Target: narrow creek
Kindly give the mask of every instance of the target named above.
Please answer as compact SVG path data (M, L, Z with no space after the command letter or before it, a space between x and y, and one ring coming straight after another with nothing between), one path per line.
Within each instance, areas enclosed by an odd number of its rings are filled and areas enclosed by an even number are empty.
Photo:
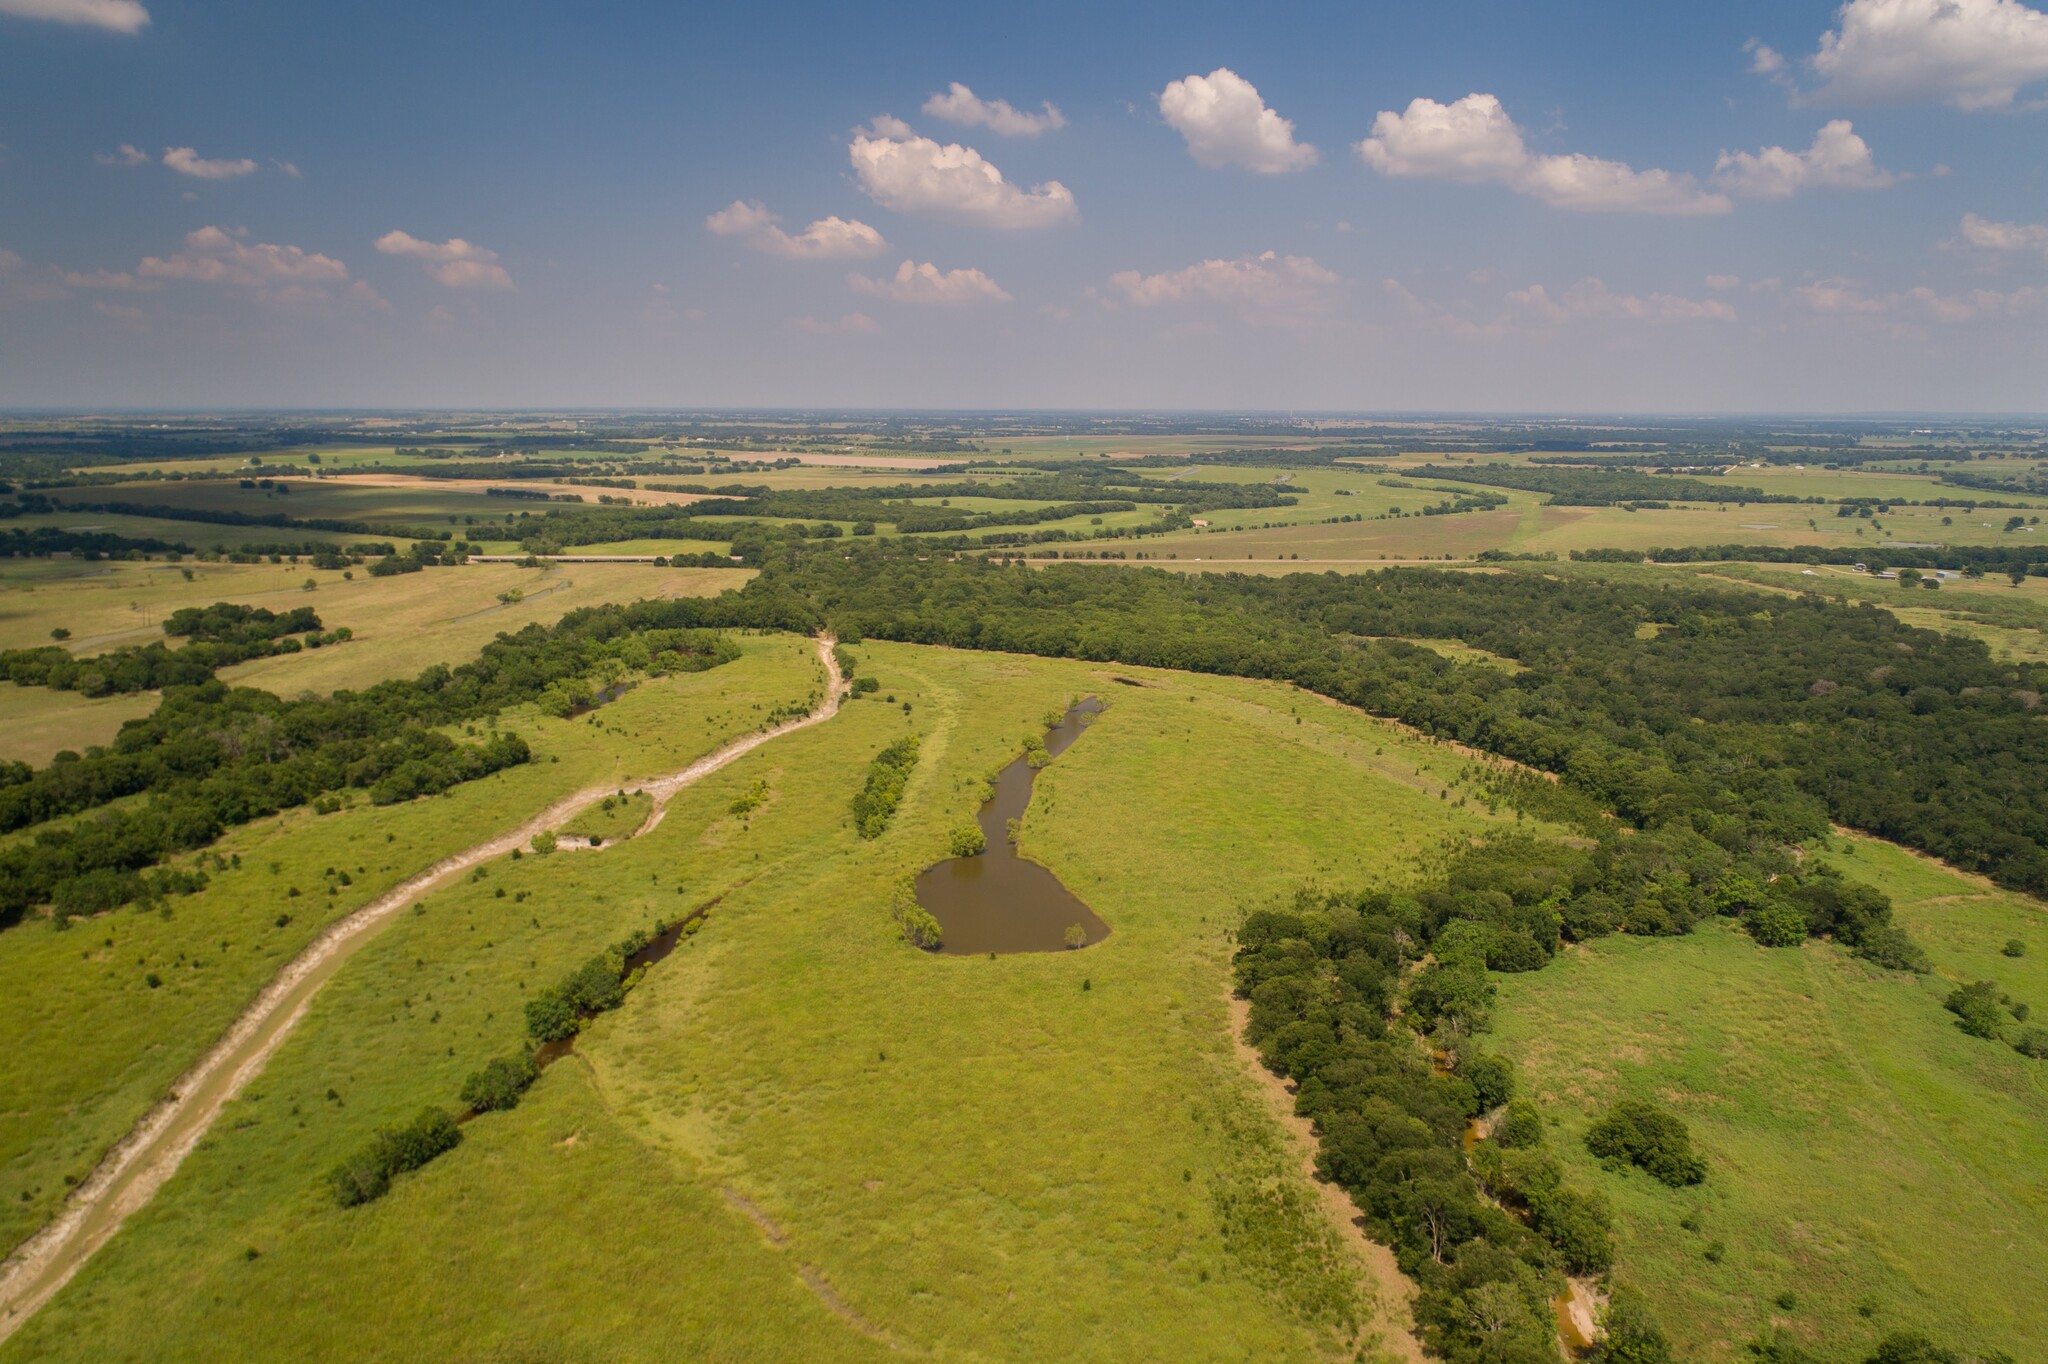
M943 953L959 955L1062 951L1074 946L1091 946L1109 935L1109 926L1044 866L1022 856L1008 834L1009 821L1022 818L1030 802L1037 772L1023 755L1001 770L993 797L976 813L987 850L974 857L948 859L921 873L915 884L916 899L941 924ZM1087 698L1075 704L1043 737L1048 756L1055 759L1072 745L1105 707L1098 698ZM1069 933L1078 926L1080 942L1070 942Z

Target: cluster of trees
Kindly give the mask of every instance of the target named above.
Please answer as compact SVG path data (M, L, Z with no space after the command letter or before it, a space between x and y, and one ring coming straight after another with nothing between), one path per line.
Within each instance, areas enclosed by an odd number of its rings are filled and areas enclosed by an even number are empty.
M495 1058L466 1079L460 1093L461 1101L472 1114L512 1109L539 1076L539 1066L530 1047L512 1056Z
M11 528L0 533L0 558L42 558L61 553L89 561L104 558L142 558L151 554L184 554L193 552L191 546L150 537L130 537L113 533L67 530L47 526L28 529Z
M0 851L0 927L53 900L59 886L92 873L109 874L82 884L111 887L115 905L143 897L156 884L133 874L180 852L206 845L228 828L347 789L363 790L380 805L428 795L528 760L528 747L515 733L494 734L478 743L458 743L439 727L492 716L505 707L536 700L552 686L574 683L605 665L637 670L710 667L737 655L730 642L702 625L737 614L737 605L691 600L590 608L571 613L554 627L531 626L487 644L478 660L454 669L436 665L413 679L388 681L362 691L284 700L260 690L227 687L215 678L193 687L171 687L153 715L127 723L109 748L61 755L46 769L0 764L0 834L93 810L124 797L148 795L147 802L39 832ZM788 628L771 600L751 603L746 614Z
M1470 1120L1514 1099L1514 1074L1506 1064L1471 1047L1468 1033L1436 1027L1414 1005L1423 987L1404 988L1403 978L1458 919L1443 920L1417 897L1378 892L1320 895L1304 891L1289 906L1252 912L1239 929L1234 986L1251 1004L1246 1036L1268 1066L1296 1082L1296 1108L1316 1125L1319 1174L1344 1188L1420 1289L1414 1314L1432 1352L1456 1364L1550 1364L1557 1358L1552 1301L1563 1286L1560 1272L1600 1272L1613 1260L1606 1210L1598 1201L1565 1187L1548 1158L1529 1154L1539 1142L1542 1122L1509 1121L1516 1145L1482 1160L1491 1201L1460 1146ZM1414 1028L1430 1028L1438 1045L1456 1044L1449 1068L1435 1065Z
M347 627L322 634L320 619L311 608L302 607L279 615L266 609L217 602L208 608L185 608L174 613L162 626L167 635L189 637L190 643L174 652L159 642L81 658L58 646L0 651L0 676L16 684L75 691L93 697L133 693L207 682L218 669L247 660L343 642L353 637Z
M540 1043L561 1041L577 1034L587 1019L619 1007L645 971L645 965L635 960L649 945L669 931L669 925L658 921L650 930L638 930L581 965L558 982L537 992L525 1005L525 1020L529 1037Z
M1601 582L1404 569L1354 575L1183 575L1139 568L1117 573L916 555L890 546L855 546L825 554L784 550L734 600L831 624L839 634L1279 679L1552 773L1644 828L1680 825L1736 853L1823 835L1831 819L1903 842L2032 893L2048 892L2048 735L2033 710L2048 687L2048 666L1995 661L1981 641L1909 627L1888 612L1807 597L1761 602L1756 594L1708 586ZM1459 664L1401 638L1454 639L1522 664L1522 671Z
M862 790L853 797L852 808L856 830L862 838L871 840L881 836L901 799L919 754L919 740L914 736L907 736L886 747L870 763Z
M1653 474L1617 468L1598 469L1491 464L1483 466L1423 466L1413 471L1417 476L1510 488L1547 494L1556 505L1602 506L1626 502L1677 501L1756 503L1798 503L1809 499L1787 494L1769 494L1758 488L1723 484L1720 480Z

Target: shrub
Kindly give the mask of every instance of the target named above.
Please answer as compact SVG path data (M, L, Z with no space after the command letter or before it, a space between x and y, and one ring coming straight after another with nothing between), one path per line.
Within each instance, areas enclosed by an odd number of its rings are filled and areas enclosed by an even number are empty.
M1616 1287L1602 1318L1604 1337L1587 1357L1599 1364L1670 1364L1672 1353L1669 1342L1642 1294L1626 1285Z
M1624 1100L1615 1104L1585 1135L1587 1149L1604 1160L1634 1164L1669 1186L1678 1187L1703 1182L1707 1172L1705 1160L1692 1150L1688 1128L1682 1119L1652 1103L1638 1100Z
M2012 1043L2014 1049L2024 1055L2037 1059L2048 1059L2048 1030L2038 1026L2025 1029Z
M1807 917L1796 906L1773 900L1751 910L1743 916L1743 927L1761 945L1767 947L1795 947L1804 942L1810 932Z
M2004 1012L2000 1005L1996 985L1988 981L1979 981L1970 985L1958 987L1952 991L1945 1002L1947 1010L1957 1015L1959 1029L1973 1036L1994 1040L2001 1036L2004 1025Z
M1063 938L1065 945L1068 949L1078 949L1087 946L1087 936L1085 928L1079 924L1073 924L1065 931Z
M393 1176L419 1168L460 1143L462 1134L453 1116L438 1108L426 1108L407 1126L380 1128L366 1148L336 1166L329 1174L330 1189L344 1208L374 1200L388 1191Z
M558 846L558 839L556 834L551 831L543 831L533 836L530 846L537 855L544 856L554 853Z
M1937 1346L1926 1336L1916 1332L1894 1332L1883 1338L1875 1350L1867 1359L1866 1364L1964 1364L1963 1358L1956 1352Z
M460 1092L461 1101L471 1110L478 1113L507 1110L516 1106L522 1094L538 1078L539 1068L529 1050L517 1056L496 1058L468 1077Z
M859 836L868 840L881 837L901 798L918 757L919 741L912 736L897 741L886 748L870 763L864 788L853 798L852 811Z
M2026 950L2025 943L2018 939L2012 939L2007 941L2002 949L2002 954L2009 958L2019 958L2025 956Z
M962 858L979 855L986 849L986 836L978 824L971 823L957 826L948 838L953 857Z
M1462 1062L1457 1072L1472 1085L1481 1112L1489 1112L1508 1102L1515 1093L1515 1081L1512 1065L1507 1059L1496 1055L1478 1055Z
M936 919L916 901L913 884L907 880L898 884L891 896L891 913L901 930L906 941L922 950L937 950L942 944L942 930Z
M1540 1114L1535 1105L1527 1100L1515 1100L1509 1104L1505 1114L1493 1130L1492 1139L1507 1149L1525 1149L1541 1145L1544 1140L1544 1128Z

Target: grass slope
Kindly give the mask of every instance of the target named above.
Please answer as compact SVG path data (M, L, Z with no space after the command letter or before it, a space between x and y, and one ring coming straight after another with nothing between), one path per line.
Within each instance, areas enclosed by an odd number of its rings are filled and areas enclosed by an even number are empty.
M1620 1275L1648 1290L1671 1335L1704 1361L1744 1359L1743 1344L1771 1321L1830 1358L1861 1358L1884 1331L1911 1327L1979 1349L2001 1347L2021 1357L2048 1334L2048 1144L2048 1077L2040 1063L1962 1034L1941 1007L1946 980L1990 974L2024 996L2042 983L2039 962L1994 956L2008 936L2043 941L2043 910L1878 845L1839 863L1898 897L1900 920L1926 944L1942 975L1926 980L1876 970L1823 943L1767 951L1722 922L1681 940L1603 939L1535 975L1502 977L1495 1038L1555 1122L1550 1143L1575 1181L1614 1200ZM1625 1096L1658 1097L1685 1116L1713 1171L1703 1187L1673 1192L1641 1175L1602 1171L1580 1140L1597 1111ZM1697 1233L1679 1226L1689 1212L1700 1217ZM1706 1258L1713 1242L1726 1248L1719 1264Z
M1430 844L1483 826L1444 791L1456 756L1279 686L1173 675L1062 663L899 646L861 645L862 665L894 700L856 702L832 723L779 740L679 796L656 830L604 849L501 863L396 922L339 975L261 1078L151 1206L3 1351L0 1358L455 1355L472 1358L872 1358L881 1339L917 1351L990 1358L1313 1358L1352 1342L1372 1307L1230 1045L1223 1001L1236 906L1316 877L1342 883L1396 877ZM1022 844L1106 915L1115 932L1088 952L968 960L919 955L900 942L884 910L888 884L939 856L986 773L1013 755L1046 712L1079 692L1113 702L1094 730L1043 774ZM361 1211L335 1209L320 1175L376 1125L452 1099L464 1073L519 1044L521 999L633 925L716 900L708 923L544 1077L523 1107L470 1125L466 1144ZM907 731L925 738L920 766L887 836L865 843L852 833L847 804L874 752ZM727 806L760 780L769 796L743 821Z

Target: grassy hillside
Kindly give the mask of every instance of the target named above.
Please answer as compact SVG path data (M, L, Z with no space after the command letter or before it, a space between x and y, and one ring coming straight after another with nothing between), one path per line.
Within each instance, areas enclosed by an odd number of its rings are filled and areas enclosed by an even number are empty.
M2013 936L2048 954L2048 910L1868 841L1836 863L1897 897L1899 918L1925 945L1938 966L1933 979L1880 972L1823 943L1769 951L1720 923L1680 940L1607 939L1571 952L1545 972L1503 978L1495 1035L1547 1112L1563 1118L1549 1139L1576 1184L1605 1192L1617 1208L1618 1273L1647 1289L1674 1340L1691 1343L1699 1360L1741 1360L1745 1343L1771 1322L1831 1359L1861 1358L1884 1331L1906 1328L2023 1358L2048 1332L2042 1265L2048 1262L2047 1074L2007 1047L1964 1036L1940 1005L1950 982L1992 974L2021 998L2042 998L2039 956L2012 961L1997 952ZM1703 1187L1673 1191L1640 1175L1605 1172L1579 1140L1595 1115L1617 1097L1660 1098L1686 1119L1712 1170Z
M1228 1042L1224 1006L1228 927L1241 903L1317 877L1347 882L1395 876L1438 838L1482 825L1442 784L1460 762L1377 723L1280 687L1123 670L1104 670L950 651L863 645L857 650L884 690L824 726L779 740L681 796L654 832L601 850L499 864L395 923L337 978L270 1068L163 1192L0 1357L186 1358L217 1351L330 1358L420 1351L476 1357L651 1358L870 1357L877 1341L991 1358L1309 1358L1354 1341L1373 1318L1363 1270L1337 1243ZM986 772L1015 753L1046 711L1079 692L1106 696L1112 710L1043 776L1023 842L1109 919L1113 936L1088 952L989 959L924 957L900 942L883 906L890 881L938 857ZM374 1126L452 1099L466 1072L519 1043L521 997L632 926L716 900L708 924L544 1076L525 1106L470 1124L465 1145L363 1210L334 1208L320 1176ZM874 752L906 731L924 736L924 756L888 835L868 844L851 833L846 806ZM744 823L726 807L759 780L769 797ZM687 1307L647 1311L680 1289Z

